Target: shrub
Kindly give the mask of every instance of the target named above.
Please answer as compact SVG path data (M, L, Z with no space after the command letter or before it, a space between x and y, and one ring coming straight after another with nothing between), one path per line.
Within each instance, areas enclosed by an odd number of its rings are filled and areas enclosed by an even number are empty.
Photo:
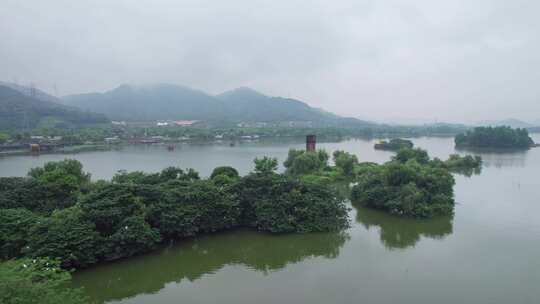
M0 264L0 303L7 304L56 304L60 303L65 304L83 304L89 302L81 289L71 289L66 287L71 279L69 272L61 269L58 261L45 258L37 259L24 259L7 261Z

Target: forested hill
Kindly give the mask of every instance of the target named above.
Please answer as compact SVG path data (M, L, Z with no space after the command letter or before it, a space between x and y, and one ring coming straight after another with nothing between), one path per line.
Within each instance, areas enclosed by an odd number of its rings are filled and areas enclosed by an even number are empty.
M65 127L90 124L109 122L105 115L82 111L75 108L25 95L17 90L13 89L9 87L0 85L0 129L19 129L41 127Z
M369 125L370 123L352 118L344 118L312 107L301 101L285 98L267 96L247 88L240 88L214 96L204 92L181 86L166 84L159 84L150 86L144 86L122 85L115 89L102 93L72 95L62 98L65 104L75 106L82 109L102 113L115 120L191 120L214 121L255 122L310 121L318 125Z
M65 104L77 107L83 109L105 114L113 120L141 121L150 120L213 120L218 119L226 112L225 105L214 97L203 92L180 86L161 84L152 86L142 86L122 85L110 91L103 93L94 93L74 95L67 96L63 98Z
M34 87L21 85L14 83L0 81L0 86L3 86L8 87L23 94L23 95L32 97L37 99L40 100L58 103L61 103L61 99L57 97L47 93L46 92Z
M243 87L220 94L215 97L223 101L227 108L231 117L249 121L325 121L340 120L339 116L313 108L301 101L287 98L267 96L249 88Z

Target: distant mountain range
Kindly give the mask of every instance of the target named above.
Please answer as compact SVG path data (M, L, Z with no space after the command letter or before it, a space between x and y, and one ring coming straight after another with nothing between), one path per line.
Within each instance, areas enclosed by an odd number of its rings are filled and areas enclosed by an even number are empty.
M294 99L268 96L249 88L243 87L215 95L183 86L168 84L146 85L138 86L125 84L104 93L92 93L71 95L60 98L34 88L0 81L0 128L31 128L39 126L66 126L106 122L110 119L128 121L187 120L198 120L208 122L271 122L303 122L313 126L349 126L354 127L377 126L379 124L356 118L342 117L311 106L301 101ZM530 128L540 126L540 120L531 123L515 119L508 119L496 121L482 121L476 125L506 125L516 128ZM428 124L454 127L459 125L440 124Z
M18 90L11 87L0 85L0 129L20 129L43 127L65 127L109 122L105 115L82 111L76 108L67 106L59 103L50 101L52 96L47 97L46 93L39 91L31 91L32 96L28 96L19 91L27 88L18 86Z
M204 92L181 86L168 84L137 86L124 84L112 90L102 93L95 93L72 95L63 97L64 104L99 113L103 113L113 120L139 121L162 120L190 120L244 122L272 122L295 121L309 121L316 125L357 126L373 125L371 123L353 118L346 118L314 108L303 102L295 99L267 96L249 88L239 88L214 96Z
M540 125L540 120L539 120L528 122L521 120L513 118L507 118L509 119L499 120L489 120L478 122L477 125L482 126L509 126L513 128L526 128L539 127Z

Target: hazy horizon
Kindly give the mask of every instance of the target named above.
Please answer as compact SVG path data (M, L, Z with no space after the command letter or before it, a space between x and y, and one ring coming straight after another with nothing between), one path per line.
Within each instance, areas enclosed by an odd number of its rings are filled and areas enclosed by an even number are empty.
M494 0L438 2L425 0L401 1L291 1L277 3L273 1L136 1L26 1L4 0L0 5L0 80L26 85L32 83L38 88L54 95L107 91L121 84L168 83L186 86L213 94L245 86L269 95L299 99L312 106L342 115L377 121L407 120L470 123L511 118L532 121L540 120L539 87L535 84L540 75L540 21L536 16L540 3L529 0L508 1Z

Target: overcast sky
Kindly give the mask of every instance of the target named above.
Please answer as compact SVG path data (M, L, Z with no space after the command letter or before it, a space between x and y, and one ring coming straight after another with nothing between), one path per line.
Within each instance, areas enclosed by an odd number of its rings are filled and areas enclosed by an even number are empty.
M248 86L267 94L298 98L312 105L344 115L370 119L409 119L463 122L513 117L528 120L540 120L540 0L402 0L353 1L305 0L240 1L170 0L84 0L48 1L0 0L0 80L26 84L33 82L40 89L61 95L94 91L105 91L124 83L136 84L165 82L185 85L215 94L240 86Z

